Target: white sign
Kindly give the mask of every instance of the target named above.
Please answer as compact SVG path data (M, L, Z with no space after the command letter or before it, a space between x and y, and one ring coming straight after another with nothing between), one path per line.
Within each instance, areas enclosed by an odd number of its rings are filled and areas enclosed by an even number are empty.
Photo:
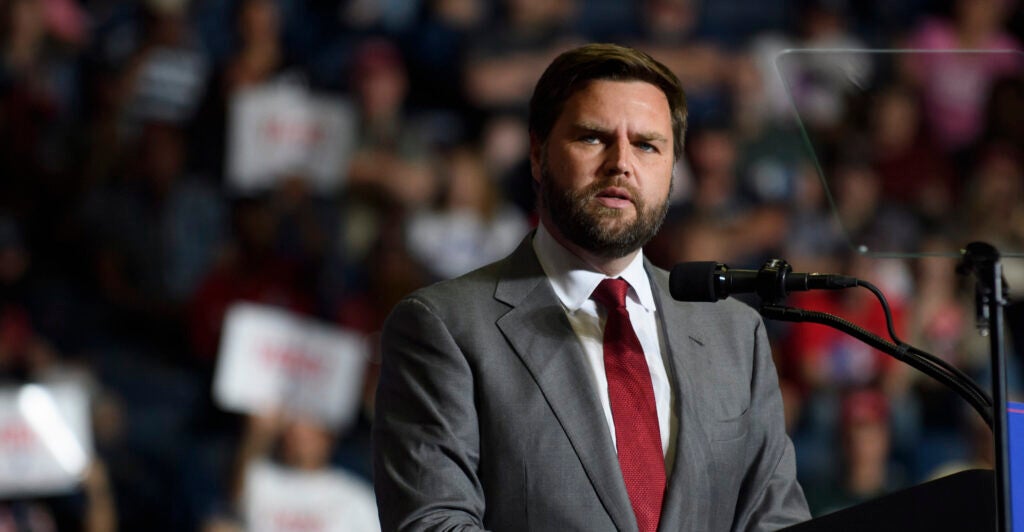
M0 496L51 495L66 493L74 489L81 480L90 461L92 453L88 394L83 387L70 383L44 385L32 384L0 388Z
M311 320L278 308L248 303L240 303L231 307L226 314L214 384L214 396L224 409L245 413L262 414L276 410L312 417L334 428L343 429L353 421L360 405L365 371L369 355L368 343L363 335Z
M315 189L321 192L331 192L341 184L354 147L357 123L354 107L344 98L315 95L299 83L282 81L241 90L231 99L229 112L228 175L230 186L241 192L258 192L272 187L286 177L300 175Z
M328 469L310 472L291 469L266 462L256 462L247 468L243 498L244 517L247 532L379 532L380 528L373 490L367 482L339 469Z

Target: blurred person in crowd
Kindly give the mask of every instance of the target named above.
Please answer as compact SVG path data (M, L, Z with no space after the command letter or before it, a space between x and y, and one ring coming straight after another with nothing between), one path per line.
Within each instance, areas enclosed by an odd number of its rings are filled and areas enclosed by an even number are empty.
M72 495L41 498L24 498L12 500L0 500L0 530L7 532L58 532L66 530L80 530L84 532L115 532L118 528L118 519L106 469L102 462L94 460L87 468L80 485Z
M270 191L269 203L274 218L279 221L275 246L279 254L295 264L309 275L316 276L326 257L330 243L331 233L337 206L330 198L324 198L317 195L308 178L297 172L286 176Z
M196 157L195 165L205 173L218 176L223 175L227 141L227 129L228 111L234 98L240 91L267 83L294 72L301 72L294 58L289 55L282 34L283 23L280 8L276 0L239 0L233 4L232 21L235 39L234 48L224 64L217 65L190 128L190 150Z
M170 461L161 451L145 443L146 434L137 416L155 417L161 415L151 406L160 400L153 397L161 393L154 386L144 391L146 405L141 405L131 390L115 390L116 384L107 383L91 397L92 431L96 454L105 466L110 489L115 497L118 527L122 530L145 528L155 530L167 530L184 521L172 517L160 527L154 526L154 520L167 517L181 507L169 507L167 500L171 475L165 473L163 461ZM122 378L142 380L136 368L121 368ZM158 437L165 442L171 441L173 431L165 425L158 428ZM106 368L101 368L101 377L109 379ZM181 445L182 439L177 438L170 445ZM189 467L188 472L194 475L197 468Z
M738 218L749 206L746 199L739 192L736 173L737 149L734 134L725 124L716 124L692 131L686 147L687 159L690 164L693 180L690 202L696 215L725 224Z
M571 29L573 15L578 6L576 1L551 2L544 0L502 0L499 23L491 25L492 31L478 32L466 46L465 81L467 96L476 107L486 110L514 109L521 110L525 107L534 83L549 62L559 53L580 40Z
M318 3L333 6L336 14L341 20L347 31L363 33L377 33L400 34L408 31L420 9L423 0L322 0Z
M27 284L33 262L19 226L10 216L0 215L0 384L18 384L31 381L40 381L66 373L62 358L55 346L36 329L36 318L31 303L31 287Z
M53 186L70 161L72 130L79 113L78 75L75 53L80 52L87 39L87 28L80 7L69 1L12 0L0 3L0 176L0 205L22 219L40 207L37 196L46 185Z
M986 146L1001 143L1013 146L1024 146L1024 121L1019 120L1019 116L1024 116L1024 72L1019 71L1012 75L1001 77L995 81L985 107L984 130L979 141L980 146Z
M857 35L851 32L848 26L850 9L845 1L813 0L802 0L796 3L800 12L794 36L770 32L755 36L748 51L755 59L764 79L771 80L767 86L766 103L775 117L786 117L796 108L802 124L817 150L821 142L842 142L842 128L847 109L847 98L872 76L875 69L872 55L843 50L858 50L866 47ZM821 53L799 53L804 48L826 50ZM778 55L787 49L796 49L797 53Z
M716 42L697 32L701 14L702 2L691 0L646 0L638 3L641 24L638 34L627 39L632 45L649 53L679 76L687 93L688 110L690 123L698 126L716 115L722 114L722 108L727 106L726 95L722 86L731 67L731 59L726 51Z
M754 57L748 54L738 54L731 62L732 67L728 80L732 102L731 121L737 144L738 157L736 162L740 193L756 203L785 204L795 201L801 171L808 163L807 150L794 123L774 115L767 101L771 84L778 83L777 75L765 78Z
M1023 63L1020 56L1009 51L1021 51L1021 43L1004 30L1009 2L1002 0L956 0L948 17L925 18L909 35L903 47L909 49L930 51L953 50L985 50L998 51L991 53L947 53L904 54L900 72L922 95L926 119L941 147L953 153L962 151L975 141L982 130L984 115L984 102L994 81L1004 75L1019 74Z
M867 251L905 251L916 249L921 229L920 223L909 211L898 208L891 199L883 194L882 179L869 164L867 157L857 155L853 151L838 156L838 161L826 170L826 181L832 194L839 221L852 246L864 246Z
M363 143L369 146L377 146L401 150L411 148L405 144L413 139L402 138L404 122L405 104L409 94L408 74L400 50L393 42L383 39L370 39L360 45L356 51L350 76L360 106L362 127L361 135Z
M482 139L482 155L487 171L503 180L510 177L518 165L529 157L528 137L526 118L513 113L500 113L488 117L483 127Z
M186 0L150 0L145 3L141 32L142 41L125 65L119 80L123 113L122 121L133 137L139 127L147 121L157 120L169 123L184 124L192 119L207 81L207 61L188 22Z
M337 299L333 313L334 321L340 326L357 331L372 339L379 339L387 316L398 302L407 294L426 285L432 278L426 267L416 261L410 252L405 234L407 228L404 218L392 217L382 220L380 230L362 262L364 267L350 287ZM352 440L356 445L354 451L360 454L365 452L368 467L370 448L358 448L363 432L369 428L363 422L373 420L375 397L380 369L379 341L371 341L372 353L367 367L360 413L357 424L352 430Z
M969 241L985 241L1001 250L1018 252L1024 249L1024 153L1020 146L997 142L982 149L969 181L965 184L967 229ZM1010 296L1018 300L1024 293L1024 264L1019 261L1006 261L1003 270Z
M512 251L529 229L526 219L520 211L504 202L492 177L488 173L478 152L468 145L452 149L445 159L441 171L447 187L440 204L435 208L414 213L408 221L406 248L438 279L452 278L499 259Z
M287 64L288 60L281 35L280 10L275 0L239 0L235 21L238 38L238 47L225 66L223 91L229 95L243 88L265 82L281 71Z
M672 231L677 224L685 226L684 234L697 239L706 239L707 247L688 240L688 245L677 246L671 237L666 239L659 237L654 243L667 249L664 265L698 257L697 249L704 249L709 253L717 252L716 256L704 256L703 260L715 260L735 265L740 264L758 263L780 245L787 228L786 213L777 206L767 203L757 204L741 194L737 173L737 148L734 132L721 124L692 130L686 149L692 175L692 188L681 209L683 214L669 222L668 231Z
M2 52L0 56L0 88L7 90L22 90L34 93L38 97L49 100L57 113L67 113L75 110L75 73L73 65L74 53L78 52L89 38L85 15L81 7L68 1L12 0L0 7L0 26L2 38Z
M890 462L891 435L888 403L885 394L875 389L868 388L851 391L842 398L840 410L840 421L837 432L841 451L840 464L841 468L835 484L810 491L809 501L814 515L822 515L861 503L891 492L901 486L901 480L893 473Z
M905 206L918 216L926 226L936 227L949 223L955 214L953 207L956 191L956 176L947 154L937 147L923 116L917 93L909 87L897 84L884 87L878 91L870 108L867 127L874 172L878 174L882 188L880 193L887 200Z
M962 471L973 469L995 469L995 448L993 435L991 427L972 409L961 403L957 408L949 411L950 417L957 418L958 424L962 426L961 431L961 437L966 445L966 449L962 451L962 455L948 460L927 472L926 479L930 480L950 475Z
M668 215L664 226L644 249L644 253L654 264L671 265L681 262L694 261L714 261L718 262L734 260L736 252L722 227L712 220L678 212Z
M815 324L794 324L787 333L785 356L792 359L798 365L801 385L807 397L816 393L831 394L838 390L867 385L878 386L891 396L903 392L906 383L904 367L889 356L835 329ZM807 308L841 316L880 336L888 337L885 316L873 294L865 289L829 292L813 291L791 294L788 303L796 307ZM846 263L840 270L875 284L886 294L892 311L895 331L905 337L907 318L908 273L901 262L879 260L849 250Z
M0 304L8 305L13 304L25 306L28 298L26 280L32 262L30 253L26 245L21 227L8 213L0 211Z
M31 286L29 298L38 318L36 322L56 343L67 340L72 330L87 335L92 329L89 317L57 315L79 302L69 280L80 281L84 268L81 258L85 240L80 233L79 207L84 195L82 161L89 156L82 122L92 111L84 87L89 77L89 63L83 60L89 49L93 28L83 5L73 0L13 0L0 3L0 210L10 213L21 226L32 257L32 270L22 282Z
M70 360L56 349L53 344L38 331L30 307L30 293L25 281L32 263L18 226L10 217L0 215L0 384L7 393L26 383L66 383L84 389L86 397L101 394L101 386L89 367L78 362ZM0 530L47 532L74 528L92 532L104 532L117 530L117 515L113 492L104 459L93 455L80 483L70 494L44 497L0 496ZM16 427L0 425L0 452L12 452L10 448L25 440Z
M644 0L640 5L642 26L640 31L643 39L653 45L662 45L667 47L682 46L694 39L699 17L699 3L688 0Z
M409 90L407 72L400 51L394 43L381 39L371 39L361 45L356 52L351 76L359 111L360 129L355 151L347 171L347 185L352 188L367 187L379 189L407 208L414 209L425 206L434 200L438 192L438 183L430 166L430 146L423 140L429 137L409 119L405 105Z
M697 31L702 38L715 43L725 49L741 49L748 45L752 36L761 34L779 32L790 28L794 21L799 20L801 4L790 0L765 0L761 2L751 2L747 0L721 0L714 2L701 2L693 0L683 0L700 6Z
M467 99L463 82L465 65L463 59L469 48L469 42L473 35L484 30L490 3L483 0L428 0L421 3L421 12L413 30L408 33L403 42L407 55L410 78L414 80L415 89L410 96L411 102L422 107L455 109L463 113L472 112Z
M240 518L233 528L227 516L211 516L203 530L236 530L282 532L297 530L350 531L380 531L371 485L363 479L331 464L331 456L336 437L333 431L315 420L284 413L248 416L244 432L235 456L232 500Z
M964 370L970 370L964 351L966 335L971 334L971 325L967 310L969 302L962 280L956 275L956 261L949 255L957 251L957 242L949 235L935 233L925 236L918 251L922 256L914 259L914 296L910 303L910 310L908 342ZM946 408L950 400L960 401L959 397L930 379L921 379L920 385L924 394L937 392L952 396L942 402ZM948 421L949 415L929 415L927 408L929 402L925 401L925 421Z
M783 246L782 254L798 271L838 271L840 259L848 248L848 244L832 210L825 187L816 167L806 161L800 168L795 184L789 219L790 230Z
M986 116L984 132L974 151L973 160L984 160L986 153L991 150L1007 149L1015 153L1019 162L1021 157L1021 146L1024 146L1024 121L1018 120L1024 111L1024 75L1018 74L1001 78L994 83L986 108ZM1024 269L1019 261L1008 261L1003 265L1010 270L1006 275L1011 279L1009 288L1012 296L1006 312L1006 327L1011 333L1011 339L1018 352L1024 352L1024 291L1020 290L1024 282ZM1001 245L1010 247L999 248L1005 251L1024 251L1024 230L1019 230L1020 218L1020 209L1016 209L1006 227L1008 233L1013 232L1015 236L1007 235L998 239ZM1023 180L1021 165L1018 163L1018 184ZM1018 5L1018 14L1024 22L1024 12Z
M604 530L771 529L808 518L806 503L795 478L793 450L784 431L782 405L764 327L753 310L733 300L710 304L684 304L668 300L668 273L646 263L639 249L656 233L667 210L672 169L682 152L686 103L677 77L646 54L622 46L591 44L558 56L538 81L530 107L531 169L539 190L540 226L507 258L462 277L420 290L397 304L382 332L382 366L373 427L375 487L384 528L441 526L517 530L535 528Z
M125 336L149 341L160 337L167 346L180 345L184 305L212 264L225 238L225 208L219 192L203 181L189 177L185 172L187 154L182 130L175 124L149 121L144 125L124 174L105 186L96 188L85 201L82 214L86 232L93 246L93 273L101 296L112 312L110 326Z
M40 331L38 322L46 317L40 315L34 304L34 289L29 280L33 267L33 260L18 224L11 218L0 213L0 383L13 383L70 380L81 383L92 391L99 386L88 365L65 354L47 335Z
M1022 214L1021 208L1024 191L1022 180L1024 173L1024 161L1019 147L998 143L989 146L979 160L966 190L968 205L967 220L971 239L993 241L994 245L1004 244L1009 249L1016 244L1018 249L1021 238L1020 222Z
M189 518L199 520L207 519L223 503L220 474L224 457L230 455L237 437L238 418L227 414L216 404L212 395L214 376L225 318L232 305L243 301L279 307L303 315L315 315L317 310L318 269L305 254L305 222L296 219L294 249L282 245L282 216L287 216L288 186L286 182L283 188L260 195L236 197L232 202L230 214L231 233L214 262L207 270L187 304L187 336L191 365L197 370L200 398L191 412L189 442L193 444L184 450L186 458L194 467L181 481L188 491L182 497L191 512Z
M514 112L492 114L485 119L480 136L481 153L485 167L488 173L497 179L502 196L508 201L519 208L520 212L534 214L535 194L532 179L528 176L529 158L528 129L525 117Z
M956 251L961 240L951 232L926 234L918 251L922 256L913 260L914 276L914 298L910 301L907 342L948 362L984 384L981 378L988 366L987 349L976 344L988 342L976 333L973 326L973 316L969 310L974 304L972 295L966 288L966 278L956 275ZM964 413L978 420L991 444L991 431L973 411L968 412L963 398L936 380L915 371L911 373L914 395L919 399L921 438L915 448L912 462L917 473L930 473L935 464L964 456L976 433ZM1018 365L1009 360L1010 373L1017 371ZM982 351L986 356L975 356ZM1011 382L1018 380L1011 375Z
M786 328L780 344L780 370L794 393L790 397L796 424L794 438L800 450L801 470L812 483L828 482L828 464L832 459L832 437L838 425L842 394L849 390L867 386L882 390L890 404L895 445L901 452L913 446L920 433L917 398L910 392L911 372L908 366L858 340L832 328L817 324L797 323ZM813 291L791 294L787 301L788 305L837 315L877 335L888 338L885 314L871 292L862 289L832 292ZM843 264L837 269L858 278L872 282L886 294L893 316L894 329L901 338L906 338L909 276L902 262L880 260L848 250Z
M205 367L211 368L216 356L224 316L229 307L237 301L248 301L278 306L303 314L312 314L315 308L313 293L314 282L297 263L281 254L278 245L280 222L267 196L235 198L231 212L231 237L194 292L188 307L189 335L193 353Z
M132 151L148 122L161 122L183 126L192 119L205 89L209 72L208 62L198 38L190 24L187 0L147 0L135 3L112 3L90 6L91 23L96 33L83 63L88 67L83 78L85 115L88 122L81 134L83 170L78 178L86 190L116 179L130 162Z

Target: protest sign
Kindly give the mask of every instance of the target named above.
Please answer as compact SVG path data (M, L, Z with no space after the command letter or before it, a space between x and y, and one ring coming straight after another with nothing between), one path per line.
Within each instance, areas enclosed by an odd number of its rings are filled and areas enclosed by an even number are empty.
M356 114L352 105L345 99L314 94L301 84L293 81L279 81L242 90L232 97L229 111L228 174L229 184L234 190L244 193L258 192L274 186L283 179L299 175L319 192L329 193L341 185L347 165L353 151L356 133Z
M215 398L224 409L243 413L262 414L279 410L292 414L310 417L336 429L343 429L354 420L359 408L366 365L369 354L367 342L361 334L318 322L278 308L250 303L240 303L231 307L226 315L214 385Z
M344 471L336 469L326 469L318 471L299 471L259 460L247 468L243 501L246 529L251 532L376 532L380 530L373 490L367 482Z
M58 384L10 386L0 388L0 498L15 496L39 496L63 494L73 490L81 480L89 463L92 452L88 394L82 386L71 382Z

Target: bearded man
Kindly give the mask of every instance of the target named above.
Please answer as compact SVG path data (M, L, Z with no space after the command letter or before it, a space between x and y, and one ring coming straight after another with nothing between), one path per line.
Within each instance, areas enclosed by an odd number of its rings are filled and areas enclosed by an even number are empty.
M557 57L539 80L530 103L531 169L538 188L539 225L508 258L468 274L418 291L396 305L382 333L382 366L373 431L375 489L384 530L665 531L773 530L810 518L796 475L793 447L784 430L781 396L763 324L754 310L732 299L713 303L682 303L670 299L667 273L645 261L641 248L657 233L667 210L674 163L681 153L686 121L685 98L677 76L645 53L614 45L591 44Z

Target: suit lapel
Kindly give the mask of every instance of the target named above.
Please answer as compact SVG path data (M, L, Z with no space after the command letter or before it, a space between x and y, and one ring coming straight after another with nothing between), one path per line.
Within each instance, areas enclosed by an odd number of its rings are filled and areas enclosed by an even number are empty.
M511 257L505 273L499 281L494 297L514 307L497 321L497 325L531 374L569 439L601 501L619 530L635 529L635 521L604 415L585 363L585 356L566 316L532 251L532 233Z
M705 399L696 394L693 379L701 374L695 359L706 354L701 351L700 332L690 325L694 322L683 306L670 299L666 272L647 265L667 345L670 376L675 392L675 405L679 420L673 468L670 474L659 529L664 531L675 530L708 530L710 514L707 510L712 501L700 500L706 496L710 480L707 465L710 461L709 444L699 411L704 410L702 403Z

